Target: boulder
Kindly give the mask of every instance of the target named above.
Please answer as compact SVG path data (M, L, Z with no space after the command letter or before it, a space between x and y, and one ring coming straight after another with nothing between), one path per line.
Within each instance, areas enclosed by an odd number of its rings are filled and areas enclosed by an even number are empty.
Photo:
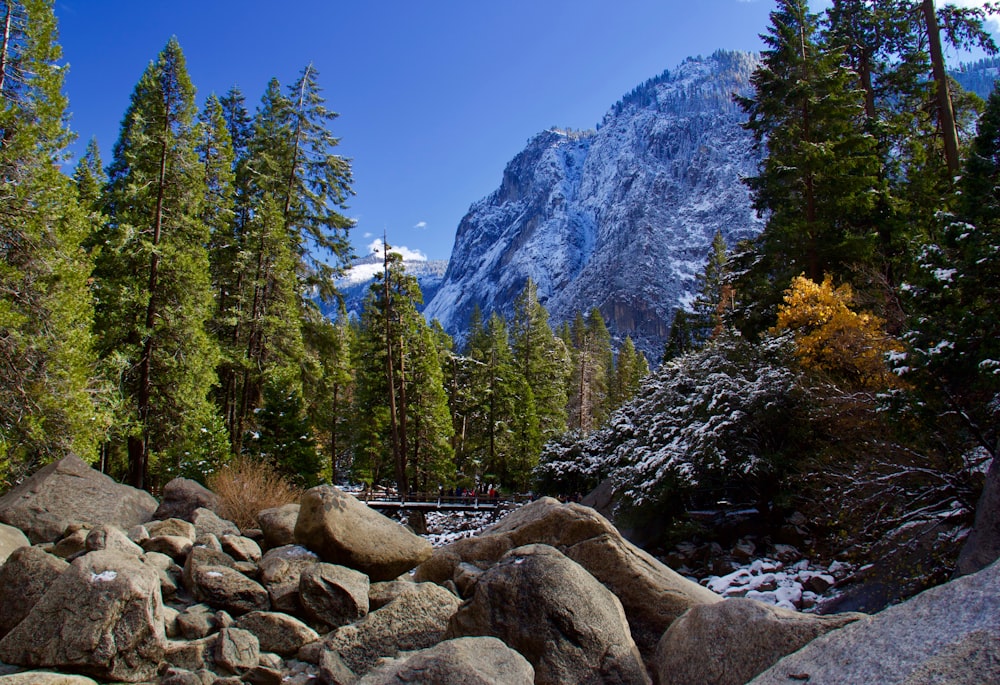
M632 636L620 601L580 565L550 546L537 544L512 549L499 563L482 574L475 586L472 598L465 602L450 622L446 637L494 636L522 654L534 666L536 683L650 683L649 677Z
M235 568L236 561L220 550L216 550L212 548L194 545L185 560L182 573L182 580L184 587L193 594L195 590L194 581L194 573L201 568L212 566L224 566Z
M448 640L426 649L409 653L397 659L387 660L362 678L357 685L398 685L403 683L424 682L440 685L531 685L534 681L534 670L525 658L496 638L490 637L468 637Z
M246 561L254 563L259 563L262 558L262 551L258 543L251 539L243 536L229 535L223 535L220 542L224 551L237 561Z
M161 501L154 513L152 518L159 520L174 518L190 521L196 509L202 508L217 511L219 507L219 497L196 481L179 477L171 480L164 487Z
M257 610L270 610L270 603L267 590L255 581L233 568L221 565L219 566L200 566L191 573L192 584L191 591L195 598L212 606L236 614L241 614Z
M356 685L358 677L349 669L340 656L335 651L327 650L323 650L318 661L320 682L329 685Z
M139 557L143 555L143 549L127 537L124 531L114 526L102 524L87 532L84 542L85 548L89 551L110 550Z
M196 539L197 533L196 527L191 523L185 520L178 518L168 518L149 522L144 527L148 537L167 536L186 538L193 543Z
M149 493L121 484L93 469L78 457L71 455L47 465L0 498L0 521L21 529L33 543L56 541L70 523L79 522L95 525L103 523L110 524L126 530L150 520L157 507L157 502Z
M188 607L177 615L176 622L179 635L188 640L194 640L206 637L218 627L216 622L214 610L206 604L196 604Z
M35 604L56 581L69 566L65 560L48 553L38 547L21 547L14 551L0 569L0 639L10 632L30 611Z
M134 556L110 551L95 551L78 558L56 580L23 620L0 641L0 661L33 668L50 668L80 673L101 679L135 682L151 679L156 675L166 647L163 611L158 574Z
M71 523L60 538L51 549L52 553L63 558L68 560L84 552L87 548L86 540L92 528L92 524Z
M647 663L651 663L659 639L674 620L692 606L721 602L718 595L680 575L625 539L610 522L591 508L546 497L521 507L475 538L463 539L435 551L433 557L416 569L415 579L442 583L451 579L465 597L473 586L477 569L488 569L513 548L538 543L554 546L582 566L618 597L626 614L632 635Z
M956 575L965 575L982 569L1000 557L1000 460L993 459L987 471L984 487L976 506L974 525L962 549L957 562Z
M284 613L263 611L253 611L236 619L235 627L249 631L257 637L261 650L287 657L295 655L302 646L319 640L320 636L312 629L301 621Z
M192 671L205 669L214 663L214 654L218 635L213 635L202 638L188 640L168 641L164 657L164 661L176 668Z
M231 673L239 673L257 667L260 659L260 650L257 637L248 631L237 628L224 628L220 632L215 644L214 661L216 665Z
M359 570L375 581L390 580L413 568L431 556L432 550L429 541L412 533L402 526L372 509L352 496L332 486L318 486L306 491L301 498L301 507L295 528L295 541L317 553L323 561Z
M261 582L269 593L273 610L294 614L301 614L302 608L299 598L300 577L303 571L319 562L318 558L314 553L299 545L287 545L282 547L272 549L265 553L259 565Z
M400 593L398 597L381 608L370 613L361 621L341 627L324 638L323 649L336 651L352 671L360 675L370 670L380 658L396 656L399 652L421 649L433 646L442 640L451 618L458 608L460 601L456 596L436 584L428 583L415 583L412 590Z
M15 527L0 523L0 565L2 565L11 554L18 548L30 545L31 543L21 530Z
M721 601L717 594L678 574L612 530L574 544L565 550L566 556L577 562L606 587L620 600L628 620L632 636L644 657L648 660L655 652L657 643L665 630L680 616L693 607L716 604Z
M817 638L795 653L785 657L752 681L753 685L784 685L808 678L808 685L828 685L844 683L877 683L881 685L928 685L935 683L962 685L1000 682L1000 592L1000 561L986 568L923 592L907 601Z
M335 628L360 620L369 612L369 597L370 583L368 577L361 573L345 567L323 563L316 563L304 569L299 579L299 597L304 613L311 620Z
M40 671L30 671L0 676L0 685L99 685L96 681L83 676L69 675Z
M257 520L263 535L264 545L269 549L294 544L295 540L294 532L300 509L300 505L296 502L277 507L266 509L258 513Z
M192 514L190 518L191 523L195 525L197 537L207 534L211 534L219 538L225 535L240 535L241 533L235 523L221 518L212 510L205 508L198 508Z
M160 685L214 685L217 679L217 675L206 669L200 669L193 671L171 667L163 675L160 680Z
M821 635L864 617L861 613L824 616L803 614L747 599L734 598L723 602L695 606L675 621L662 637L657 648L654 670L659 685L742 685L787 655Z
M158 535L153 537L148 538L142 542L142 549L147 552L154 552L163 554L168 556L178 563L183 563L188 555L193 546L192 540L186 537L170 535Z

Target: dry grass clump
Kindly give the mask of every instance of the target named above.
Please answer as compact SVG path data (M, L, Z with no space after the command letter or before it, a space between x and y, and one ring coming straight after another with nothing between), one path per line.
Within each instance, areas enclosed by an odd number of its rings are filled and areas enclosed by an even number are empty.
M258 527L257 516L260 511L299 501L302 491L281 475L268 463L246 457L238 457L208 478L207 486L220 497L220 516L234 522L241 530Z

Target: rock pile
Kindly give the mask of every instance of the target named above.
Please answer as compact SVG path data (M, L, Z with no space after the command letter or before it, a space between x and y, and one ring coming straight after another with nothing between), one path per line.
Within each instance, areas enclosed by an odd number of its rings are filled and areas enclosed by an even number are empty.
M964 657L984 682L997 678L997 565L954 582L946 593L872 619L859 615L807 616L745 598L725 599L681 576L625 540L609 522L587 507L544 498L522 508L480 534L434 550L426 541L335 488L324 485L306 492L299 504L261 512L258 531L241 531L212 511L217 501L195 482L172 482L159 504L104 477L72 457L45 468L25 484L0 499L0 684L161 683L165 685L464 683L472 684L577 683L742 684L764 672L761 682L785 682L806 672L826 676L845 655L861 655L859 640L870 646L901 641L888 662L914 675L907 683L922 683ZM948 605L965 606L962 630L933 630ZM66 478L77 479L80 502L64 487ZM872 671L871 682L883 682L881 671ZM900 628L915 620L920 628Z

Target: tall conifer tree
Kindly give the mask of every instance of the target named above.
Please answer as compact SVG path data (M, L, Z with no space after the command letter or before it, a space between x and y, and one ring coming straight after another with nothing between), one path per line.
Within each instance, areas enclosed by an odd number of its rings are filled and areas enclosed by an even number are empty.
M127 439L129 482L136 487L151 487L151 466L169 476L198 455L219 457L215 413L206 396L214 384L218 349L205 328L212 309L207 248L209 237L202 206L206 193L204 169L198 158L193 89L179 43L172 38L156 60L147 67L132 95L109 170L108 219L102 233L96 269L97 326L103 355L117 365L128 410Z
M72 136L66 121L67 100L62 92L64 72L51 0L0 1L0 18L4 27L0 47L0 280L0 430L0 484L13 465L20 474L44 461L73 452L90 460L106 419L94 403L94 354L90 329L93 312L86 283L91 268L88 256L81 248L90 228L85 214L77 205L72 182L58 170Z

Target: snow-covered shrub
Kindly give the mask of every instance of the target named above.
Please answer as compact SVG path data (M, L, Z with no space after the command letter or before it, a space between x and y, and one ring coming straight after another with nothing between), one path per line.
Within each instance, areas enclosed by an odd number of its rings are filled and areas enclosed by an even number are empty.
M591 485L610 477L620 498L629 507L689 505L729 495L753 501L766 501L790 462L794 460L807 394L797 375L786 363L789 353L788 344L777 339L762 345L752 345L736 337L724 338L699 351L673 359L648 377L635 400L614 413L606 426L583 441L566 440L548 444L537 472L541 483L555 489L579 489L581 483Z

